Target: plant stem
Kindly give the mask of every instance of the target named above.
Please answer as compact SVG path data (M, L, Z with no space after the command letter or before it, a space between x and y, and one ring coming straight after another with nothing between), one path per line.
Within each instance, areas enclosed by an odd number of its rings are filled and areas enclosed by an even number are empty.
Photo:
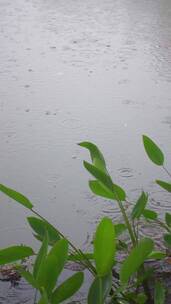
M135 223L134 219L133 221L132 219L132 228L133 230L136 243L137 245L138 241L138 234L136 230L137 226L134 225L138 223Z
M137 245L136 244L136 241L132 228L127 215L123 206L122 202L119 200L118 199L118 203L122 214L126 225L131 239L133 246Z
M169 177L171 177L171 173L167 170L168 169L163 166L164 171L167 173Z
M167 232L171 233L171 231L167 225L161 221L157 219L154 221L160 226L166 230Z
M68 243L71 247L77 254L82 256L84 258L85 262L81 261L80 262L84 267L88 268L90 272L94 275L96 275L96 270L95 268L86 256L82 251L83 250L77 249L77 248L74 244L70 243L72 242L66 238L64 234L60 232L57 228L53 226L58 233L61 237L66 239L68 242ZM32 213L39 217L40 218L47 223L50 224L46 219L33 209L31 209Z

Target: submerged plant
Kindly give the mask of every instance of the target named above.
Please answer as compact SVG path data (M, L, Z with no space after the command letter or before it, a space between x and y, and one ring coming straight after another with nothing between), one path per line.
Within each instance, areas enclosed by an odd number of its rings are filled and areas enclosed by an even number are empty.
M36 255L31 248L26 246L15 246L0 250L0 265L16 261L29 256L35 255L32 271L25 270L22 265L18 265L17 269L27 282L32 285L39 294L35 299L34 303L43 304L54 304L61 303L75 294L81 288L84 278L84 272L78 272L66 280L61 284L58 283L58 279L65 266L67 261L74 261L80 264L90 271L93 277L91 285L88 292L87 299L87 304L100 304L109 303L124 304L128 303L137 304L151 303L158 304L164 304L166 296L166 289L161 281L156 279L153 268L147 266L147 261L152 260L159 260L167 257L167 250L157 251L154 240L148 237L140 238L139 231L139 222L142 219L160 226L165 230L163 237L166 248L171 248L171 214L166 212L164 222L159 218L157 213L147 207L148 203L148 194L143 191L133 206L130 213L125 206L129 203L125 191L122 187L113 182L106 165L105 160L100 150L95 144L88 142L83 142L78 145L89 150L91 158L91 163L84 161L84 168L95 178L89 181L89 187L94 194L113 201L117 203L123 219L123 223L113 223L112 220L106 217L101 220L97 227L93 241L92 252L84 252L78 248L35 210L33 204L23 195L3 185L0 185L0 191L7 195L31 211L34 215L27 218L29 224L33 230L35 238L41 242L41 246L39 251ZM162 167L165 172L171 177L171 175L165 165L165 160L164 155L160 148L148 137L144 135L143 142L145 150L150 160L155 164ZM157 185L171 193L171 183L168 181L156 180ZM121 236L128 233L129 238L126 242ZM122 259L118 258L122 255ZM155 280L155 284L151 283Z

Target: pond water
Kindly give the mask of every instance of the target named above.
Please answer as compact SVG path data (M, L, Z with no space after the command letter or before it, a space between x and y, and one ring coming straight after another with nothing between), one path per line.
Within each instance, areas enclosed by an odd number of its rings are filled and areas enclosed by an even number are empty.
M170 197L153 184L156 178L168 178L160 168L154 166L147 158L143 149L141 135L146 134L153 138L164 150L166 157L167 167L171 168L171 50L171 0L84 0L0 0L0 136L1 140L0 157L0 166L1 178L0 182L23 193L30 198L38 211L53 223L77 245L86 248L96 224L104 214L110 214L116 221L119 216L117 206L92 195L88 188L89 176L82 166L82 159L89 159L88 153L79 147L76 143L86 140L95 142L102 150L107 160L108 166L115 181L126 189L130 200L135 200L142 189L150 192L150 205L161 213L171 209ZM37 247L26 222L27 212L20 206L1 195L0 228L0 246L4 247L14 243L29 243ZM18 291L6 291L9 295L8 303L29 303L30 299L28 288L21 285L24 291L23 299L19 301ZM0 303L7 303L2 298Z

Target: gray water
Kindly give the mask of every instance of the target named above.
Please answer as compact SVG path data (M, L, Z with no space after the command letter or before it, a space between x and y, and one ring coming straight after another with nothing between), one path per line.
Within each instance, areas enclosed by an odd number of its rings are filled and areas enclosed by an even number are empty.
M93 196L88 188L89 175L82 166L82 159L89 159L88 153L78 146L78 142L87 140L95 142L104 153L114 181L125 188L130 201L134 201L142 189L150 192L150 205L162 215L166 210L171 210L171 197L159 189L154 183L155 178L168 178L160 168L153 165L147 158L143 149L141 135L146 134L153 138L162 148L166 156L167 167L171 169L171 40L171 0L85 0L0 0L0 155L0 182L25 194L34 204L36 209L72 239L75 244L85 248L100 217L109 214L116 220L119 216L117 205ZM0 219L1 247L7 246L13 243L29 243L36 246L25 219L28 213L20 206L1 195ZM7 303L21 303L16 296L12 296ZM29 303L26 298L22 303Z

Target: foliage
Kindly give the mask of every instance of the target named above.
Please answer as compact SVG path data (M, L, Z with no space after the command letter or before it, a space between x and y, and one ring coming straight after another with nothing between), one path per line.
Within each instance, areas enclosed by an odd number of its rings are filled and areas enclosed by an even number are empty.
M42 304L54 304L61 303L71 298L82 286L84 279L84 272L77 272L63 282L59 284L59 277L65 266L68 261L73 261L80 264L90 271L93 277L87 296L87 304L94 304L114 303L119 304L142 304L146 303L161 304L165 304L166 294L166 289L163 283L153 278L155 282L152 293L149 282L153 275L153 269L148 268L146 261L151 260L158 260L166 258L168 252L167 248L171 248L171 214L166 212L164 221L161 220L156 212L148 208L148 193L142 191L133 206L130 213L125 206L125 202L128 204L127 194L121 186L114 183L108 171L105 159L102 153L95 144L88 142L81 142L80 146L87 149L90 152L91 162L83 161L84 166L94 179L89 181L90 190L96 195L113 201L118 204L123 220L123 222L113 223L111 219L104 217L98 224L93 241L92 252L84 252L79 249L56 228L38 213L36 212L32 203L22 194L1 184L0 191L19 203L31 211L33 215L27 218L28 224L32 228L34 237L39 240L41 245L39 251L35 254L33 250L27 246L13 246L0 250L0 265L2 265L16 261L21 260L26 257L35 256L33 267L30 271L23 268L21 263L16 266L19 272L25 279L39 294L38 299L33 303ZM142 219L145 221L161 226L164 230L163 239L166 246L166 250L160 251L156 250L154 241L150 238L139 236L139 224ZM147 136L143 134L143 142L144 148L148 157L153 163L162 168L171 177L165 166L165 161L164 154L154 141ZM164 190L171 192L171 185L170 181L164 181L156 179L156 184ZM126 241L121 237L125 234L129 234L129 239ZM121 252L124 257L121 263L118 257Z

